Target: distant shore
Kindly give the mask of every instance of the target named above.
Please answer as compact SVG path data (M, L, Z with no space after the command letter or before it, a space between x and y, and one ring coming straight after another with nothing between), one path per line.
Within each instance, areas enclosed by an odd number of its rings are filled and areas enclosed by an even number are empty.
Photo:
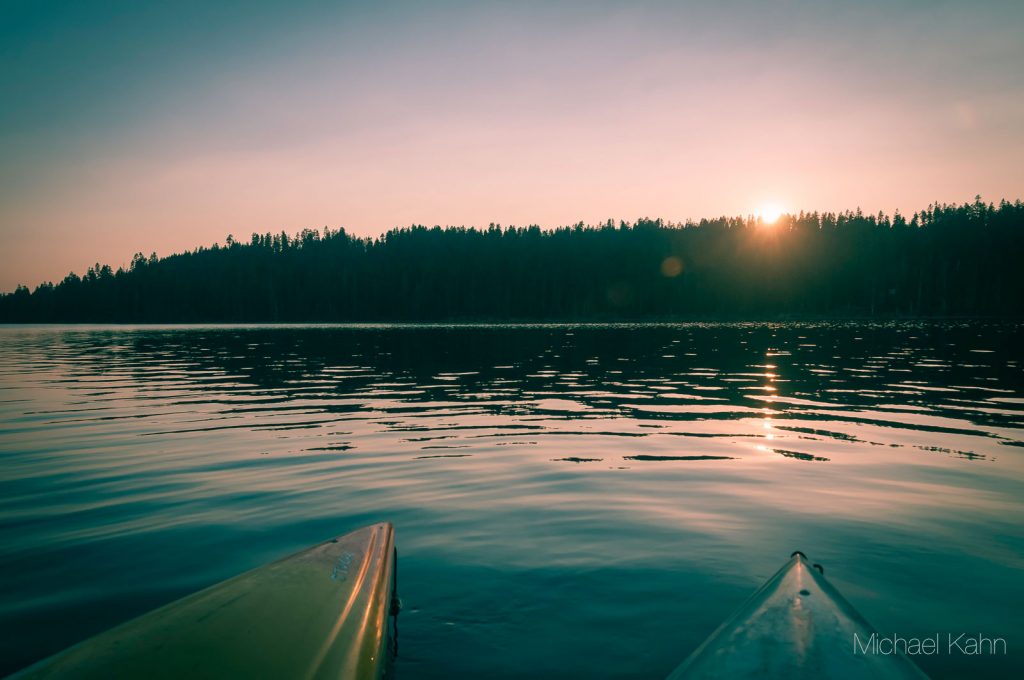
M1024 202L983 203L980 199L964 205L932 205L909 216L854 212L781 215L769 223L760 218L723 217L682 224L650 219L545 230L535 226L474 228L414 226L391 231L376 239L357 237L340 230L255 234L243 242L229 235L224 243L164 257L137 253L126 268L94 263L82 277L73 272L57 283L47 282L0 295L0 322L174 323L221 322L625 322L753 320L776 321L855 319L950 319L1024 316Z
M1024 315L971 315L897 316L838 315L783 315L772 317L749 317L722 315L711 317L635 318L529 319L469 318L406 320L259 320L119 321L66 321L22 322L0 321L0 327L115 326L159 327L168 326L280 326L284 327L321 326L468 326L597 326L723 324L830 323L889 323L1024 322Z

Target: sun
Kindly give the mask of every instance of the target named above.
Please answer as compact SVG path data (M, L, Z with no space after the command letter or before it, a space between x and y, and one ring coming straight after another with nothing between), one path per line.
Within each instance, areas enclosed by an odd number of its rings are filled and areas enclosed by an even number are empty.
M776 203L767 203L760 207L757 213L758 217L766 224L772 224L776 222L783 213L784 211L783 207Z

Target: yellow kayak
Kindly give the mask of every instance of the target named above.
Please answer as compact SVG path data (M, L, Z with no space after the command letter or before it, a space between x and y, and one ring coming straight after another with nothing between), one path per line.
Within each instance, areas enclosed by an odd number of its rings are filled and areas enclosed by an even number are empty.
M18 678L245 678L268 677L381 679L390 659L389 617L397 611L394 530L388 522L363 528L195 593L99 635L22 671Z

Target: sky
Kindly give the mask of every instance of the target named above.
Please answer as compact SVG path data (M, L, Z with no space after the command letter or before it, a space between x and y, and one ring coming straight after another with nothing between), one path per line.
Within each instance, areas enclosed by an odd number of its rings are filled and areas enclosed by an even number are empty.
M558 225L650 216L673 220L758 213L768 204L791 210L915 211L931 203L1024 198L1024 2L861 1L856 2L604 1L279 2L0 1L0 292L83 271L94 262L126 266L134 252L166 254L252 234L329 227L369 236L404 225Z

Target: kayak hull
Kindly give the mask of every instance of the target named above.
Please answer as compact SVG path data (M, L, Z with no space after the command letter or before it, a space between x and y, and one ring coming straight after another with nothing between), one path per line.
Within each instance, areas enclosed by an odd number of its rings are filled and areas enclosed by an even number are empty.
M211 678L236 677L381 678L388 663L388 625L394 596L395 566L394 529L389 523L379 523L342 536L188 596L99 635L24 670L17 678L51 678L170 677Z
M906 657L898 653L890 655L873 654L863 651L875 630L801 553L794 553L790 561L750 598L669 676L670 680L701 678L780 678L855 679L871 677L885 679L924 678L924 674Z

